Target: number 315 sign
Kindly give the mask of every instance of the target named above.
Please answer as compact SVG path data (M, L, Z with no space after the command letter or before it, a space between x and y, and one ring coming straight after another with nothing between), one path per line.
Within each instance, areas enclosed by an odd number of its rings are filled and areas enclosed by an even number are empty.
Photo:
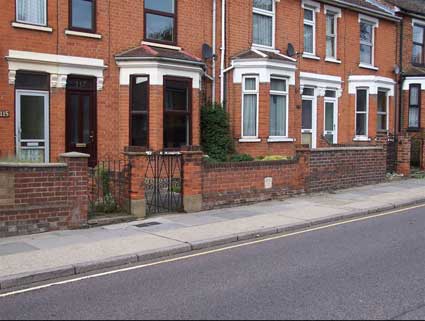
M9 111L1 111L0 109L0 118L9 118L10 116L10 115Z

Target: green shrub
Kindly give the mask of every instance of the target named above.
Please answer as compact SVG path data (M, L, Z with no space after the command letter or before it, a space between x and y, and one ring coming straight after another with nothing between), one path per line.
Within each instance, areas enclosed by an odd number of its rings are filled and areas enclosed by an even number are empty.
M229 157L229 161L232 162L245 162L254 161L254 158L249 155L245 154L234 154Z
M202 108L201 115L201 142L203 151L212 159L221 162L226 161L229 154L231 154L233 150L233 143L230 131L229 119L227 113L220 104L210 104Z

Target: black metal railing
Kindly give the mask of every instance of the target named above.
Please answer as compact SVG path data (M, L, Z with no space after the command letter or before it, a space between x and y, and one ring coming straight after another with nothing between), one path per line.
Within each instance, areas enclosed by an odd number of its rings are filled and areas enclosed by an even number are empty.
M182 191L183 187L183 158L180 153L160 152L155 153L151 153L147 155L147 165L144 183L147 212L148 215L154 214L165 213L179 212L183 211L183 195Z
M92 216L107 214L124 213L131 213L131 199L130 195L131 181L131 163L127 160L111 160L109 161L101 161L97 163L97 165L89 170L89 215Z

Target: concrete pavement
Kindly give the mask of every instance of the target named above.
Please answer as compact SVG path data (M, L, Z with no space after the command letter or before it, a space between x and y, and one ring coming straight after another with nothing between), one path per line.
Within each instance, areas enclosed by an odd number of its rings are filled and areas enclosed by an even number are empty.
M61 277L84 273L101 269L144 261L243 240L299 229L332 221L340 220L418 203L425 202L425 180L415 180L411 179L345 190L334 193L323 193L293 198L282 201L275 201L240 207L216 210L193 214L181 214L155 217L147 220L96 228L88 230L61 231L29 236L0 239L0 290Z
M103 320L107 319L140 320L186 319L195 320L211 319L236 320L330 320L423 320L425 316L424 300L425 294L425 206L411 210L406 210L401 213L367 219L313 231L250 243L239 244L239 246L197 256L180 256L178 260L158 262L155 266L143 266L133 269L76 281L72 280L42 289L34 289L26 293L16 293L0 298L0 320Z

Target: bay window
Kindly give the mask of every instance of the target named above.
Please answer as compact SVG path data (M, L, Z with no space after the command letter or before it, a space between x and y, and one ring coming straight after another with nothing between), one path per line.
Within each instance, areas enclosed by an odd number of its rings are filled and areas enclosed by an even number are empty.
M420 118L421 96L421 85L419 84L412 84L411 86L410 84L409 101L409 128L414 130L420 128Z
M177 42L176 37L176 0L145 0L144 2L145 40L174 44Z
M43 26L47 26L47 0L16 0L16 21L22 23Z
M148 129L149 93L149 76L135 76L131 76L130 99L131 99L130 106L130 146L148 147Z
M247 76L243 78L242 119L242 138L258 138L258 111L259 89L259 78L256 76Z
M377 131L387 131L388 129L388 93L387 91L379 90L378 93L378 102L377 123Z
M356 137L368 137L368 121L369 99L369 93L367 89L357 89L356 98Z
M253 44L255 45L273 48L274 46L274 40L275 10L275 0L254 0L253 7Z
M164 101L165 101L164 122L164 148L175 149L191 145L191 121L192 87L192 80L176 78L165 78Z
M271 78L270 104L270 137L288 137L288 97L287 80L280 78Z

